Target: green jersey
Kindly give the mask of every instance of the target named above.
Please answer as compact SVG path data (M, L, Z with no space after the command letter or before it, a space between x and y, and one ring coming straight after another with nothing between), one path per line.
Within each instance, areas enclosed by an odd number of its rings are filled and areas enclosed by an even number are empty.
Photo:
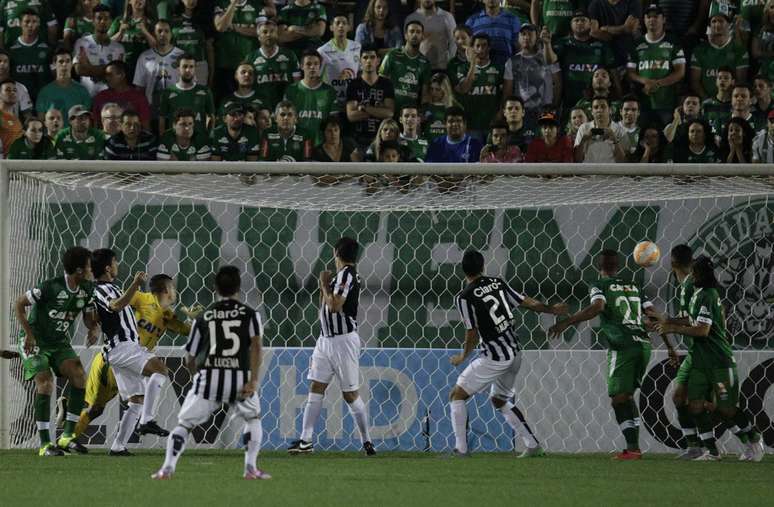
M715 97L705 99L702 103L702 114L704 119L706 119L711 126L714 134L720 135L725 125L731 117L731 101L720 101Z
M177 141L174 129L170 129L162 136L157 148L157 160L164 160L189 161L206 161L210 159L211 151L208 136L198 131L195 132L188 146L184 147L180 146Z
M684 149L684 160L678 161L681 163L705 163L703 164L717 163L720 161L718 153L716 151L705 145L705 146L701 153L695 153L689 148Z
M167 119L171 123L176 111L184 108L191 109L196 114L195 119L195 129L203 131L207 129L207 117L215 114L214 99L211 91L206 85L196 84L186 90L181 88L176 84L160 92L159 107L159 114Z
M212 155L216 156L225 161L246 161L248 157L254 157L257 161L260 151L260 145L258 133L255 127L251 127L243 124L242 128L238 135L233 137L229 134L227 126L222 124L218 126L213 130L210 143L212 147Z
M202 28L190 18L181 15L173 18L171 25L173 44L184 52L193 55L198 63L208 60L206 51L207 43L207 36Z
M21 24L20 13L27 9L31 8L37 11L40 16L40 32L46 39L47 26L56 25L57 21L49 5L51 3L47 0L0 0L0 31L2 31L4 43L6 48L21 35Z
M677 293L677 313L676 311L677 318L688 318L689 304L694 292L693 275L688 275L679 285ZM693 340L693 337L686 335L682 335L683 343L690 348Z
M424 125L423 132L423 137L431 142L438 137L446 136L445 117L446 105L440 105L428 104L424 106L422 124Z
M609 43L592 39L581 41L570 35L559 40L555 45L555 51L559 60L562 78L563 104L574 104L582 98L585 90L591 82L593 73L600 67L615 68L615 58Z
M428 140L421 137L417 137L412 139L405 137L401 134L399 138L399 143L406 148L413 161L424 162L429 145Z
M264 4L263 0L243 0L237 7L232 20L231 29L216 34L215 47L215 60L217 68L232 70L236 69L245 56L253 54L259 46L258 38L252 37L247 37L233 30L238 27L247 28L255 33L257 20L262 14ZM227 9L232 0L218 0L214 12L215 16L222 15Z
M297 26L306 27L311 24L321 21L327 22L327 15L325 7L321 4L314 1L305 6L300 6L290 2L279 11L277 17L277 24L283 26ZM309 47L318 48L324 43L320 37L302 37L294 41L283 44L283 47L291 48L299 60L303 50Z
M72 290L68 287L65 275L42 282L38 286L27 291L26 298L33 305L28 318L29 323L39 347L44 348L48 345L57 345L61 343L70 343L75 320L80 313L94 311L93 283L85 280L79 283L76 289Z
M102 159L105 142L104 132L90 127L87 132L84 140L79 140L74 137L71 131L71 127L66 127L57 134L54 144L56 150L57 158L69 160L95 160Z
M745 23L753 34L757 34L763 24L763 14L766 0L741 0L741 7L740 14Z
M728 42L722 46L716 46L708 41L704 41L695 48L691 58L691 69L698 69L701 73L701 83L704 90L710 98L717 95L716 78L718 68L725 66L735 69L745 69L749 67L749 55L743 44L738 43L730 36Z
M562 37L570 34L571 29L570 25L574 10L581 6L574 6L574 0L542 0L541 18L540 23L547 27L550 32L556 37Z
M24 136L17 139L11 144L7 157L9 159L45 160L52 160L58 158L52 143L48 138L44 138L40 141L40 145L36 151L35 147L31 146Z
M683 50L674 42L663 36L659 41L650 42L645 35L638 41L630 55L627 67L633 70L641 77L656 80L664 78L671 74L674 70L676 65L685 65L686 61ZM674 110L677 98L679 83L659 88L648 95L642 95L643 104L648 104L650 109L657 110Z
M523 9L516 5L509 5L507 0L503 1L501 6L503 11L509 12L515 16L519 19L521 25L524 25L526 23L530 23L530 17L529 8Z
M254 66L257 92L272 108L281 100L288 85L301 77L301 73L297 59L294 53L289 49L277 47L273 55L268 55L261 49L257 50L250 59Z
M311 141L303 136L300 132L294 131L290 136L286 138L281 135L276 127L262 132L261 143L261 160L268 161L297 162L311 159L312 149Z
M460 99L467 114L467 130L488 130L490 122L498 115L502 98L503 75L504 71L503 67L490 62L484 66L476 66L475 76L470 90L465 94L461 94ZM465 63L457 66L451 79L452 86L455 87L464 80L468 72L469 64Z
M39 37L33 44L27 44L18 39L8 48L11 64L11 77L26 86L31 98L37 97L38 91L51 81L50 54L50 46Z
M607 340L611 350L622 350L643 343L650 343L642 321L642 309L652 306L650 302L644 299L638 286L633 283L617 277L608 278L604 277L591 284L590 293L591 303L602 300L606 306L600 315L601 333Z
M735 365L731 346L727 339L725 320L725 314L717 289L696 288L689 302L688 315L691 325L704 324L710 326L709 336L705 337L694 337L690 352L694 368L702 368L713 369L730 367Z
M140 54L149 48L148 42L140 29L141 20L131 19L127 22L128 27L123 33L123 38L119 41L123 46L125 51L124 60L127 65L127 70L130 83L135 71L137 61ZM124 21L124 17L114 19L108 33L110 37L119 32L121 23ZM154 22L149 20L145 22L147 30L152 33Z
M379 74L391 80L394 86L395 94L395 115L399 117L402 107L411 106L419 107L423 88L429 81L432 73L432 69L429 60L420 53L413 57L409 56L403 48L396 48L389 51L383 60L379 70Z
M286 87L285 98L295 105L297 112L297 127L300 133L305 137L312 140L314 147L324 140L323 133L319 130L323 120L337 111L336 98L336 91L332 86L322 82L315 88L310 88L302 81L298 81Z
M80 18L68 17L65 22L64 33L74 33L74 41L84 36L91 35L94 33L94 27L93 20L81 17Z

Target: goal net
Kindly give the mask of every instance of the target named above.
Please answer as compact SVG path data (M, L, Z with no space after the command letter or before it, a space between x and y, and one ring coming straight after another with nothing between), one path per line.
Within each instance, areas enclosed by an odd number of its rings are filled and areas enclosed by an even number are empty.
M742 401L751 411L769 446L774 444L774 431L769 420L774 402L767 390L774 378L774 181L771 177L605 176L341 176L221 174L218 164L204 165L212 173L57 172L54 162L36 171L10 173L8 206L10 285L4 288L12 300L39 281L62 273L61 253L71 245L114 249L119 255L122 281L127 285L133 272L166 273L176 279L181 305L209 304L214 300L212 277L220 265L233 264L243 270L243 300L260 311L265 324L265 356L260 382L265 448L282 449L300 433L311 350L319 333L317 274L332 268L332 245L340 236L352 236L364 247L357 267L363 282L359 309L360 334L363 339L361 396L366 399L374 441L381 450L449 450L454 442L446 406L449 392L461 370L450 366L449 356L461 348L464 332L452 300L464 283L459 263L464 251L472 246L484 252L487 273L503 277L524 294L550 303L567 302L574 312L588 302L588 283L598 277L593 260L602 248L616 248L626 259L622 275L642 284L659 309L672 311L675 283L669 272L668 250L681 242L715 259L741 380ZM611 451L622 444L606 392L606 350L593 321L552 340L546 333L555 317L520 310L515 318L524 352L516 401L545 447L552 451ZM654 353L639 398L644 449L662 452L682 444L671 399L675 369L668 364L661 340L653 334ZM9 364L3 403L10 446L27 447L37 445L32 409L33 384L22 382L19 359ZM158 402L159 424L171 430L191 379L183 364L184 337L167 333L155 351L170 367L171 377ZM510 450L521 445L489 404L485 393L469 401L469 441L473 450ZM358 434L335 383L330 386L315 437L319 449L359 449ZM241 427L226 407L195 431L192 446L237 447ZM100 446L112 439L122 407L115 400L89 428L84 443ZM647 270L634 265L629 254L645 238L659 243L663 255L658 265ZM99 347L85 348L85 329L79 324L73 339L86 370ZM19 326L12 318L5 347L15 347ZM155 437L133 438L138 445L160 447L164 442Z

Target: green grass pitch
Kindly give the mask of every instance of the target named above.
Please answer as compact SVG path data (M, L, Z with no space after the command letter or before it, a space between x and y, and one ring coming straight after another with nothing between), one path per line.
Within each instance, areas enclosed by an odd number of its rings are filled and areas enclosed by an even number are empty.
M774 494L774 458L767 456L762 463L739 463L733 455L718 463L679 462L666 455L646 455L641 462L614 462L605 454L561 455L518 461L512 453L475 454L469 459L445 459L438 454L383 452L371 459L354 453L325 453L294 457L278 452L264 453L258 463L275 477L267 481L245 481L241 477L243 455L236 451L189 451L183 456L172 481L151 481L149 477L163 462L161 451L141 451L133 458L109 458L98 448L89 455L39 459L31 450L0 451L0 504L7 507L44 505L105 506L119 505L171 507L252 505L271 506L423 506L446 506L621 505L772 505Z

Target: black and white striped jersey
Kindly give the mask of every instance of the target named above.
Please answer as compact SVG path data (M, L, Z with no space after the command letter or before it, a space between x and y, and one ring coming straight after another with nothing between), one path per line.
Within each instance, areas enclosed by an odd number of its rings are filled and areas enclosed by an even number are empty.
M185 349L189 355L196 358L199 369L193 379L194 393L208 400L227 402L234 402L238 397L244 384L250 380L250 357L251 337L262 336L263 331L260 315L252 308L234 299L224 299L213 304L200 315L193 324Z
M520 348L513 320L515 316L514 309L524 301L524 296L514 290L503 280L493 277L481 276L473 282L467 285L456 298L456 303L466 329L476 329L480 339L479 347L482 355L496 361L510 360Z
M113 311L110 307L110 302L121 297L124 293L115 283L103 281L97 281L95 286L94 293L102 331L104 336L105 350L109 351L121 342L134 342L139 343L138 329L134 312L131 306L127 305L120 311Z
M346 298L341 312L333 312L326 304L322 303L319 312L322 336L331 337L351 333L357 331L357 317L360 288L360 278L354 266L348 265L342 268L331 281L330 288L333 295Z

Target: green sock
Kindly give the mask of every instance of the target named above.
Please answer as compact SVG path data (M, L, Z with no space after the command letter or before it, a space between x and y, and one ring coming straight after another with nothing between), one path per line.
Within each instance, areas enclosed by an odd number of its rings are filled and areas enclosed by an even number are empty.
M705 410L700 413L693 415L699 432L699 436L704 447L708 449L711 454L718 455L718 451L716 445L716 441L714 435L712 420L710 414Z
M68 398L66 419L65 420L63 430L63 435L68 437L73 435L75 427L79 419L84 403L85 393L85 389L73 388L72 383L68 389L67 399Z
M688 447L700 447L701 443L697 433L696 424L687 404L677 406L678 420L679 424Z
M34 413L40 440L41 447L48 445L51 441L49 427L50 429L50 395L36 394L34 405Z
M614 404L613 407L616 419L622 432L626 442L628 451L638 449L638 432L635 426L634 417L631 404L628 402L618 404Z

